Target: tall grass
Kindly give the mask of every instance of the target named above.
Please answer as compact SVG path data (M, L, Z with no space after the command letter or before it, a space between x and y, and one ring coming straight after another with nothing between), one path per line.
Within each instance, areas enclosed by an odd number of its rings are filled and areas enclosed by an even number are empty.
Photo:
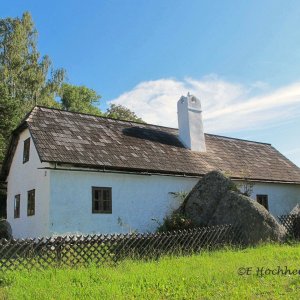
M121 299L266 299L300 299L300 275L272 275L258 276L255 269L263 267L273 269L287 266L288 269L300 269L300 244L295 245L267 245L241 250L226 249L213 252L207 252L197 255L182 257L164 257L157 261L126 261L115 267L105 267L99 268L92 266L88 268L68 269L48 269L44 271L24 271L4 273L0 275L0 298L5 299ZM252 267L252 275L239 275L238 270L242 267Z

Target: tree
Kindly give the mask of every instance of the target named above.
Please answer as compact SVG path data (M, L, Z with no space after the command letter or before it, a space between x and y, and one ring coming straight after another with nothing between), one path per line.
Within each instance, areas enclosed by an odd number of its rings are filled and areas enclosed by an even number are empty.
M77 86L64 83L60 90L61 104L62 108L68 111L80 112L84 113L88 113L96 115L102 115L101 110L94 105L98 103L101 96L93 90L84 86Z
M13 112L18 111L18 107L16 102L12 101L3 83L0 83L0 121L1 119L0 126L0 162L3 160L5 152L9 139L10 134L11 132L14 128L18 121L18 115Z
M30 14L26 12L21 18L10 18L0 19L0 94L1 98L0 103L0 114L1 118L0 137L0 160L3 155L11 130L19 123L22 118L36 103L52 107L57 107L60 105L54 100L64 79L65 73L63 69L54 70L51 66L51 62L48 56L41 57L37 49L37 32L35 28Z
M8 18L0 19L0 130L0 162L3 158L11 132L19 123L22 118L37 104L52 107L62 108L66 110L93 114L98 115L103 115L100 109L95 106L99 101L100 97L95 91L84 86L76 86L64 83L65 74L65 70L61 69L56 70L52 68L51 59L47 56L41 56L37 48L37 32L30 14L26 11L21 18ZM144 122L141 118L137 117L135 113L121 105L116 105L112 104L105 115L109 117L139 122ZM57 96L61 97L59 102L55 100Z
M127 108L121 105L111 104L105 115L106 116L111 118L124 120L137 122L140 123L145 123L142 119L137 116L134 112Z

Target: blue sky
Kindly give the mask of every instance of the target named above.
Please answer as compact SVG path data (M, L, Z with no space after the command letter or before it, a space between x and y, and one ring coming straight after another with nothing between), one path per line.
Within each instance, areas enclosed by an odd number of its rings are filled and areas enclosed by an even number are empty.
M204 125L207 132L271 143L300 167L300 140L299 136L300 122L300 1L228 1L172 0L50 1L0 1L0 17L19 16L25 11L29 11L32 15L39 33L39 49L42 54L49 54L55 67L62 67L67 70L69 83L83 85L94 89L102 95L101 108L106 109L109 102L120 103L129 107L148 122L169 126L176 127L176 102L181 95L189 91L199 97L203 103Z

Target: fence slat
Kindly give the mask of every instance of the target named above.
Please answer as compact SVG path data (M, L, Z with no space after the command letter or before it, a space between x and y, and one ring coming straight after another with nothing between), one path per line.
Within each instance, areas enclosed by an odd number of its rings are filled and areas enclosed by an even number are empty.
M4 271L9 270L21 269L44 268L55 266L86 266L92 263L100 266L107 263L116 263L124 259L141 259L156 258L162 255L183 254L189 254L198 252L204 249L212 249L227 244L237 244L241 243L241 231L238 226L226 225L219 226L201 227L188 230L164 232L165 233L145 233L119 234L107 235L107 234L79 236L63 236L46 238L19 240L0 240L0 270Z
M289 236L294 239L300 240L300 215L288 214L290 215L284 215L278 216L279 222L285 227L287 231Z

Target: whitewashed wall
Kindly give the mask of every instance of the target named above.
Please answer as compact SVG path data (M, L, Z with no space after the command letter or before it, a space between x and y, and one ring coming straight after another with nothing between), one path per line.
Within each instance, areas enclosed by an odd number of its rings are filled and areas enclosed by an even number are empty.
M151 231L156 230L157 224L153 219L161 221L171 210L177 207L178 203L168 192L187 191L191 190L198 180L195 178L189 178L165 176L147 176L123 174L95 173L96 172L60 171L51 171L51 191L50 214L50 230L51 234L81 233L105 233L126 232L136 230L140 232ZM267 194L269 198L269 204L270 212L275 216L287 213L298 203L300 203L300 186L298 185L255 183L252 196L254 200L257 194ZM92 214L92 186L105 187L112 187L112 214ZM118 217L127 225L121 226L118 222Z
M283 214L287 214L299 203L300 205L300 185L286 184L262 183L255 183L251 197L256 200L256 194L264 194L268 195L269 210L271 214L272 214L276 217Z
M197 182L197 178L190 178L163 176L154 175L150 176L118 174L72 171L51 171L50 229L51 234L80 233L106 233L125 232L136 230L140 232L152 231L156 229L157 223L151 219L156 219L161 222L166 215L173 209L178 207L178 203L168 192L186 191L190 191ZM256 194L267 194L269 199L269 204L270 212L275 216L288 213L297 203L300 203L300 186L287 184L256 183L253 188L252 198L256 200ZM112 187L112 214L92 214L92 186L105 187ZM128 226L121 226L117 223L119 218Z
M24 140L31 136L28 129L25 129L21 134L11 166L8 178L7 193L7 219L12 227L13 237L18 238L44 236L50 235L49 234L49 172L37 169L47 164L41 164L41 163L31 137L30 142L30 154L29 161L23 164L23 148ZM27 216L27 192L35 188L35 216ZM14 219L14 196L20 193L20 218Z
M126 232L136 230L140 232L153 231L157 227L157 223L151 219L162 220L168 212L178 206L177 202L168 192L187 191L191 190L197 181L195 178L189 178L162 176L151 176L103 173L71 171L51 171L51 191L50 214L50 231L54 234L60 234L73 232L84 233L105 233ZM112 214L92 214L92 186L105 187L112 187ZM118 224L118 218L128 225L123 227Z

